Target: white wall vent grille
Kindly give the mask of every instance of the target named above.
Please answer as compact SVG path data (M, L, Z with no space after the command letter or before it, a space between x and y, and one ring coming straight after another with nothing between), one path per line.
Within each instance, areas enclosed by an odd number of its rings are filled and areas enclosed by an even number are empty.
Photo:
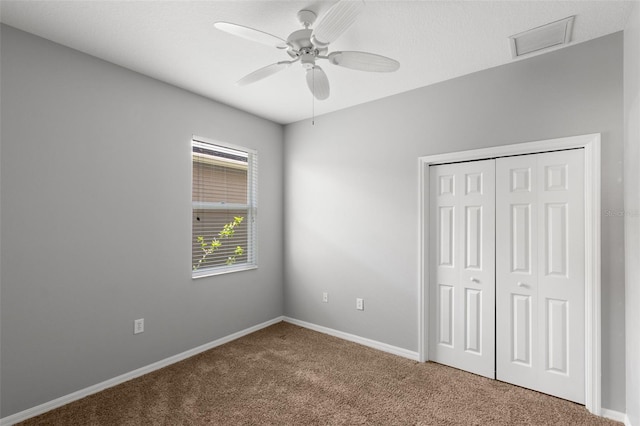
M571 16L564 19L547 24L509 37L511 46L512 57L515 58L545 49L566 44L568 44L571 40L572 29L575 16Z

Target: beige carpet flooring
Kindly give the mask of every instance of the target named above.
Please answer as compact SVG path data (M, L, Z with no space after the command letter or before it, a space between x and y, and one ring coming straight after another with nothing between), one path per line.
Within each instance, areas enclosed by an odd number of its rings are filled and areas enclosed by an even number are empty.
M77 401L22 423L26 425L406 425L614 425L618 423L589 414L584 407L570 402L433 363L419 363L285 323L280 323L170 366Z

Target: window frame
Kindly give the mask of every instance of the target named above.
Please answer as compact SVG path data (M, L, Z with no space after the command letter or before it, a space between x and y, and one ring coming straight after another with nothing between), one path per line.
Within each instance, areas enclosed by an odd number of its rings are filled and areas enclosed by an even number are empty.
M258 151L247 147L193 135L190 142L191 159L190 163L191 185L191 269L192 280L212 276L254 269L258 269L258 235L257 231L258 213ZM194 211L198 205L200 209L205 205L209 204L208 209L217 210L212 204L193 199L194 179L194 154L193 150L194 144L205 145L210 145L213 149L218 148L234 150L247 154L247 204L233 204L236 206L247 211L246 223L247 229L247 246L245 251L247 255L247 262L239 264L211 266L193 271L193 242L195 237L193 229ZM221 210L228 209L230 204L226 204Z

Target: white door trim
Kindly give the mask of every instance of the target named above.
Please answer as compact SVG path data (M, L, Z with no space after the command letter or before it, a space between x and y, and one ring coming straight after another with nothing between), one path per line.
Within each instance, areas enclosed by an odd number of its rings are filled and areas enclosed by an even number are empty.
M545 152L576 148L584 148L585 182L585 285L585 395L586 407L592 414L601 415L601 359L600 355L601 341L601 250L600 175L600 133L478 149L419 157L419 281L419 359L422 363L428 360L429 329L428 324L429 293L428 289L429 273L429 165Z

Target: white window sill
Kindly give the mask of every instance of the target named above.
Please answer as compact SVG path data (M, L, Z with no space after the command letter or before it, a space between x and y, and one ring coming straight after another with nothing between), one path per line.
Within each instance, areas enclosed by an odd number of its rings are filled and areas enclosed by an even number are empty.
M205 269L200 271L192 272L192 279L196 279L225 274L249 270L253 270L258 268L258 266L254 264L245 264L241 265L229 267L210 269Z

